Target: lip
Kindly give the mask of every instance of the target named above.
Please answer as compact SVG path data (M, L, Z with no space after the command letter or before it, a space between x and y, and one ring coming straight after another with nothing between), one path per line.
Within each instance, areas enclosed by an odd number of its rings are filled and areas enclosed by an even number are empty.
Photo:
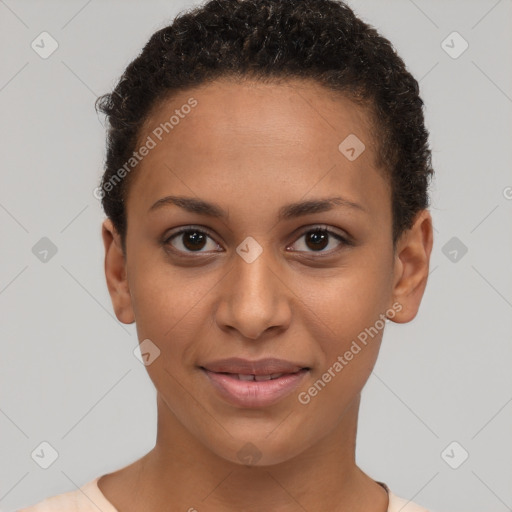
M251 360L235 357L233 358L220 359L209 363L202 364L201 367L212 372L219 373L223 373L263 375L279 373L294 373L304 368L308 368L306 364L297 363L277 358L266 358L258 360Z
M248 408L263 407L273 405L291 393L298 386L309 371L309 367L305 365L275 358L268 358L255 361L239 358L230 358L216 361L199 366L215 390L227 401L233 405ZM244 375L267 376L273 375L277 377L269 380L240 380L238 374Z

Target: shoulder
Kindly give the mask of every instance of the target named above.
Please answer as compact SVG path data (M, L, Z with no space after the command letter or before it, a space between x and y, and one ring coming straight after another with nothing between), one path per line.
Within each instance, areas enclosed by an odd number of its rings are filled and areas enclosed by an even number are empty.
M68 492L56 495L45 499L37 503L18 510L17 512L77 512L87 510L80 506L80 502L84 503L77 491Z
M413 502L400 497L394 494L389 490L388 491L389 501L388 512L434 512L423 507Z
M98 477L76 490L60 494L47 498L40 502L18 510L15 512L98 512L99 509L103 512L117 512L116 510L101 492L97 484L100 477Z

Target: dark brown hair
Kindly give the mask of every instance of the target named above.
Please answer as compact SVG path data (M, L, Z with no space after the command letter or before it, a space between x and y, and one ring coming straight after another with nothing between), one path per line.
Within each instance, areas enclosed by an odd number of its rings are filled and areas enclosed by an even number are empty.
M360 20L345 3L334 0L210 0L202 5L181 13L170 25L155 32L137 57L128 65L112 93L98 97L95 107L107 116L108 128L105 168L100 187L103 209L122 238L124 250L127 226L125 201L131 174L112 187L113 177L119 179L119 171L134 154L142 126L153 108L176 92L224 77L254 78L264 81L275 79L312 79L331 90L342 92L350 99L366 106L371 119L377 148L377 165L385 170L390 182L393 220L392 233L394 247L402 232L411 227L416 214L429 206L428 185L433 172L418 83L409 72L389 41L383 37L370 25Z

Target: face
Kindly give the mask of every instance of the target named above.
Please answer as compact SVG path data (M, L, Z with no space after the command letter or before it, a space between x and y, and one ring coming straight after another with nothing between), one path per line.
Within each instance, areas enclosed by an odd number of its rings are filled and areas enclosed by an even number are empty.
M383 172L375 167L376 149L365 110L312 82L294 81L279 84L237 83L225 80L182 92L157 107L146 122L139 139L150 148L135 170L127 201L126 259L121 255L119 238L108 220L104 226L107 278L116 314L122 322L136 322L138 338L161 352L146 368L166 409L169 430L184 432L207 449L226 460L240 463L246 450L256 464L273 464L291 459L337 431L353 407L375 364L381 341L386 313L396 322L409 321L416 313L428 274L429 234L423 221L410 235L424 244L413 259L410 251L393 254L390 186Z

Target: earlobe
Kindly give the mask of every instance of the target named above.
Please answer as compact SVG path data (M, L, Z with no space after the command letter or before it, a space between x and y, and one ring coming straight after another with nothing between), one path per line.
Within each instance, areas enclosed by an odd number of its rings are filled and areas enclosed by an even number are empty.
M102 236L105 249L105 259L104 266L107 285L117 319L121 322L127 324L132 324L135 320L127 278L126 265L125 259L122 248L120 236L115 229L111 220L107 219L103 222L102 229Z
M397 323L406 323L414 319L417 314L428 280L430 259L433 243L433 230L431 216L429 210L423 210L418 213L412 226L400 239L397 246L394 272L395 280L393 292L394 300L401 304L402 308L391 320Z

